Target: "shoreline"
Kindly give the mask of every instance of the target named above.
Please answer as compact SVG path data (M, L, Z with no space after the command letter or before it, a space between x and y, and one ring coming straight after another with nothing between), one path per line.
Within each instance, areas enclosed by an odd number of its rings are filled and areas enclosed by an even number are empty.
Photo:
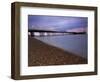
M47 44L32 37L28 36L28 66L42 66L57 65L65 65L80 64L87 64L87 59L84 58L71 53L67 51L65 51L61 49Z

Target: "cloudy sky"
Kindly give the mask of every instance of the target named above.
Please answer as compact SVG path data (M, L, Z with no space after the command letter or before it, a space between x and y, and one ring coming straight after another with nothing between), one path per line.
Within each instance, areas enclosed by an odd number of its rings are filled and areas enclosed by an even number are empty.
M45 16L41 15L29 15L28 18L28 29L35 29L39 30L37 29L44 30L48 30L63 31L78 31L76 32L82 31L86 31L86 30L88 26L87 23L88 25L88 18L86 17L77 17L63 16L49 16L43 15Z

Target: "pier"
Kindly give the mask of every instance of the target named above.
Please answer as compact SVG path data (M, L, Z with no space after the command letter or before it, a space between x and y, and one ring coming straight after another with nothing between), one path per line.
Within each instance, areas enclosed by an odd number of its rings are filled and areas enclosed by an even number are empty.
M76 32L72 32L60 31L54 31L42 30L28 30L28 35L33 36L50 36L61 35L74 34L84 34L86 32L82 32L78 33Z

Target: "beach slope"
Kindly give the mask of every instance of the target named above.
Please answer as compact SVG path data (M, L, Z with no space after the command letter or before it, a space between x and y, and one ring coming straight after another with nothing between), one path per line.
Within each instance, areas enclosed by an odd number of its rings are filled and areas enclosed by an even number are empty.
M28 37L28 66L41 66L56 65L64 65L79 64L86 64L87 63L87 59L85 59L81 57L71 53L67 51L65 51L61 49L47 44L32 37Z

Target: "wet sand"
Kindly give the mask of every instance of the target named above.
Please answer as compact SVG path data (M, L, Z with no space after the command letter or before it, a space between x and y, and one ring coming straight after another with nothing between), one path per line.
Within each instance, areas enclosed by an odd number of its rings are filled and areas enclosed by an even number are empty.
M67 51L65 51L61 49L47 44L42 42L43 41L40 41L32 37L28 37L28 66L41 66L56 65L63 65L78 64L87 64L87 60L81 57L71 53Z

